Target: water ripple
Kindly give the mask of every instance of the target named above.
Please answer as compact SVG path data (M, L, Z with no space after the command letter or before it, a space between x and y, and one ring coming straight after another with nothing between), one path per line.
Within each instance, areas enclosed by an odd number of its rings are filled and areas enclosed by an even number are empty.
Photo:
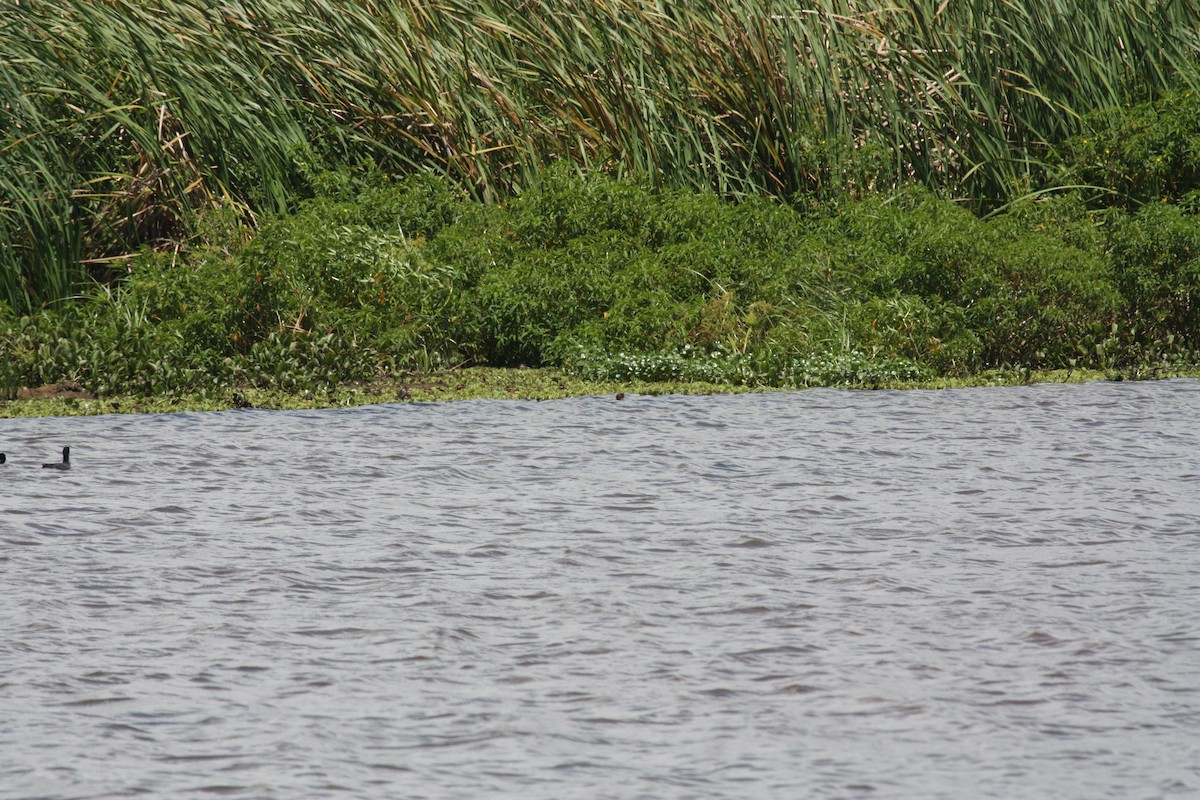
M0 796L27 798L173 797L874 798L1114 798L1200 796L1200 491L1200 383L1176 381L929 392L816 391L731 397L585 398L547 403L484 401L333 410L0 421L0 447L11 459L0 471L0 620ZM72 446L72 472L40 471L64 443Z

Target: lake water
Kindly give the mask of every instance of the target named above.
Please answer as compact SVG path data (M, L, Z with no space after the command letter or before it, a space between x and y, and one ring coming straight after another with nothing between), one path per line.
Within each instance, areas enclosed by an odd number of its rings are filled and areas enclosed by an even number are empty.
M720 397L595 397L542 403L487 401L299 412L260 411L0 422L0 613L0 798L447 798L1197 798L1200 794L1200 382L1172 381L925 392L815 391ZM40 470L70 444L74 470Z

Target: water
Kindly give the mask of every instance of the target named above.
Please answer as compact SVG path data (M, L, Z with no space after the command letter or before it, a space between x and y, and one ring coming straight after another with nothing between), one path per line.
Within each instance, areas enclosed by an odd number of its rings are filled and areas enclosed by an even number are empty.
M589 398L543 403L488 401L299 413L269 412L0 421L0 578L0 797L467 798L1141 798L1200 797L1200 383L1175 381L909 393L820 391L731 397ZM39 469L70 444L72 472Z

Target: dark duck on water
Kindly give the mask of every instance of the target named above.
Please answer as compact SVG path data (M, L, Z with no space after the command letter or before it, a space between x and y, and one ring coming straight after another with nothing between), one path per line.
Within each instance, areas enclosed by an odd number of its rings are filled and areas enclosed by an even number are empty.
M46 469L69 470L71 466L69 458L70 447L64 447L62 451L62 461L60 462L43 464L42 467Z

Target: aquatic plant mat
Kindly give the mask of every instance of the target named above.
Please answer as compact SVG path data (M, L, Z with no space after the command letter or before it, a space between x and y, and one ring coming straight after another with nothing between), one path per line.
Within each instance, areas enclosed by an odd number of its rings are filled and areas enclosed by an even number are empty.
M699 394L729 394L780 390L695 382L589 382L555 369L470 368L425 374L412 374L387 383L339 386L328 391L295 393L247 388L227 390L216 395L120 396L97 398L70 386L49 385L25 392L19 400L0 401L0 418L145 413L175 413L187 411L224 411L238 409L291 410L341 408L397 402L449 402L481 399L543 401L593 395L608 395L617 403L638 395ZM1181 378L1200 378L1200 368L1147 375L1089 370L1055 371L995 371L961 379L936 379L917 383L899 382L889 385L844 387L858 389L934 390L971 387Z

